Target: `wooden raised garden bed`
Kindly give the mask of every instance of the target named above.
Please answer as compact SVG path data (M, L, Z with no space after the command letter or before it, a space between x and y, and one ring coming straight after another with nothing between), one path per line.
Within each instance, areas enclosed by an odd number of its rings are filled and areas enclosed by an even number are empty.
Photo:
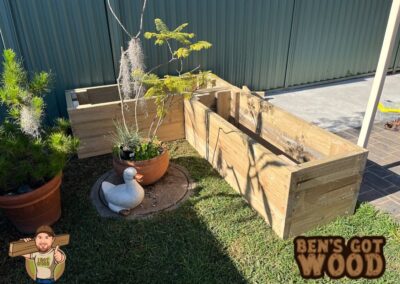
M76 89L66 91L67 109L72 129L74 136L80 138L80 146L78 150L78 157L83 158L106 154L112 152L112 135L115 130L115 121L121 121L121 105L119 99L117 84L104 86ZM185 138L184 129L183 100L182 96L175 96L171 105L170 112L165 119L158 131L158 138L163 141L169 141ZM156 106L150 99L146 104L146 108L138 106L138 119L141 132L147 133L156 112ZM134 116L135 100L127 100L126 104L125 115L129 124L134 125Z
M280 237L285 238L301 234L315 227L329 222L338 216L353 214L355 207L368 152L346 140L296 117L253 94L246 89L240 89L216 77L213 87L198 91L193 99L180 101L170 113L175 114L166 120L159 134L161 139L172 140L184 137L221 175L266 221ZM109 132L112 131L112 119L119 116L119 102L106 103L102 99L99 103L85 104L69 109L74 134L84 142L89 143L97 150L91 150L83 146L80 157L111 152L111 144L97 146L95 141L106 135L105 124ZM148 103L148 111L154 111L152 104ZM74 91L75 96L79 101L79 92Z

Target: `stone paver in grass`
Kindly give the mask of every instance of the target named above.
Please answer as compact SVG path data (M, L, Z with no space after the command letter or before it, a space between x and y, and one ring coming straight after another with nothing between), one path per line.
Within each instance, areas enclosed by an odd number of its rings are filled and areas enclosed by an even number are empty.
M371 134L368 146L369 153L363 179L361 186L358 200L361 202L369 202L378 209L391 214L396 220L400 221L400 131L388 130L383 127L384 123L374 124ZM360 129L358 128L352 128L341 132L335 133L340 136L355 143L356 143Z

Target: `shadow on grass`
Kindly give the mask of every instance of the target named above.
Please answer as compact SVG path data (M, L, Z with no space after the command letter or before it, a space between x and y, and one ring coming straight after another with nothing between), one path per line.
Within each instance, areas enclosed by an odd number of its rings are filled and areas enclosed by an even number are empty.
M245 207L251 207L248 203L242 201L246 201L240 194L231 190L229 191L233 193L217 192L211 192L208 194L200 196L200 192L204 189L202 185L196 185L193 196L197 198L191 200L191 203L194 204L207 200L212 199L228 199L232 204L225 210L227 215L233 211L242 209ZM196 182L204 178L214 177L220 179L222 178L217 171L211 167L209 163L204 159L195 155L190 157L180 157L172 160L176 163L191 169L191 175L196 177ZM260 216L252 209L252 214L248 216L235 220L235 222L240 223L252 220L255 218L260 218ZM207 171L201 170L203 169L207 169Z
M69 233L71 237L70 245L63 247L67 255L66 272L58 283L103 283L108 282L137 283L240 283L245 281L221 245L198 215L190 201L174 211L161 214L145 220L130 221L100 218L91 204L89 198L90 189L100 175L111 168L111 159L108 155L82 160L72 160L65 172L62 193L63 212L62 217L53 227L56 233ZM15 230L9 222L2 217L0 235L2 241L0 260L0 278L7 283L21 283L29 280L24 270L24 261L22 257L12 258L7 256L8 242L24 237ZM213 172L204 160L195 157L183 157L172 161L187 167L198 180Z

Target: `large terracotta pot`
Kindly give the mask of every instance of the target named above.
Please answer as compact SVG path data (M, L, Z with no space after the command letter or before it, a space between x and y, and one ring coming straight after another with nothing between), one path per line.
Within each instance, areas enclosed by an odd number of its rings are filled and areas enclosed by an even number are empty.
M27 233L34 233L38 227L42 225L50 225L56 222L60 218L61 214L60 188L62 177L62 172L47 183L31 192L19 195L11 196L0 196L0 206L5 214L20 232Z
M165 149L160 155L149 160L139 161L129 161L120 159L114 156L113 159L113 164L115 172L122 177L123 171L128 167L134 167L137 171L136 180L142 185L147 185L152 184L159 180L166 172L168 168L169 164L169 155L167 149Z

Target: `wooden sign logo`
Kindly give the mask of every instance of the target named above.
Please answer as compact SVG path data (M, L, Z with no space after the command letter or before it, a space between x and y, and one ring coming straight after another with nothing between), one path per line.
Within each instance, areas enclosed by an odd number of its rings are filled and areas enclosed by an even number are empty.
M383 248L386 243L385 238L381 236L361 237L353 237L346 243L344 238L340 237L305 237L299 236L294 239L294 255L302 277L307 279L311 278L315 279L320 278L326 275L331 278L336 279L346 276L353 279L362 278L378 278L383 275L385 268L385 260Z

